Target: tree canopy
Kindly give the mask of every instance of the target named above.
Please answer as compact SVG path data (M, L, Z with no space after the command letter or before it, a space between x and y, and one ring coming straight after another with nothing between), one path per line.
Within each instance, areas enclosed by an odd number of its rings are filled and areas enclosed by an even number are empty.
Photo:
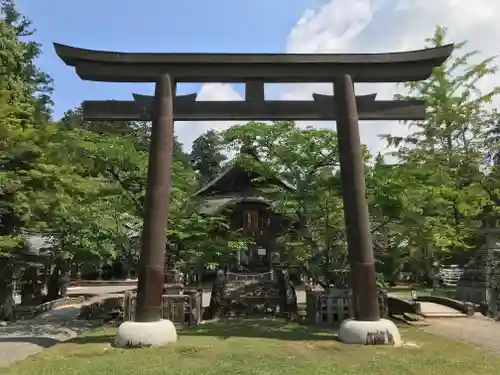
M31 22L17 12L13 0L2 0L0 24L2 55L0 62L0 259L10 259L22 250L27 236L35 232L50 239L54 261L60 268L74 263L100 266L120 261L134 267L138 259L150 135L150 123L129 122L83 121L81 107L69 109L60 120L52 119L52 78L37 68L35 61L42 51L35 39ZM408 132L405 137L384 136L396 160L390 165L381 153L373 155L364 147L367 189L374 246L379 274L385 281L394 282L405 267L425 273L433 259L464 264L471 258L485 216L498 214L500 202L500 117L492 103L500 88L481 93L478 82L498 73L493 57L476 62L478 52L468 50L468 44L459 43L453 57L424 81L407 83L407 98L426 100L428 108L425 120L407 123ZM327 275L348 269L341 195L343 189L339 174L337 136L334 130L300 126L290 121L277 121L271 124L257 122L235 125L225 131L212 130L197 138L189 155L175 139L171 206L166 236L178 267L202 266L208 263L225 261L234 257L234 249L245 247L249 240L233 229L224 215L203 215L199 213L199 200L193 196L197 189L215 178L230 156L249 146L262 162L257 167L249 158L247 168L263 168L262 173L279 179L284 184L266 190L275 211L292 219L295 227L279 239L281 256L288 264L301 266L312 275ZM446 29L437 27L434 35L426 41L427 46L440 46L446 43Z

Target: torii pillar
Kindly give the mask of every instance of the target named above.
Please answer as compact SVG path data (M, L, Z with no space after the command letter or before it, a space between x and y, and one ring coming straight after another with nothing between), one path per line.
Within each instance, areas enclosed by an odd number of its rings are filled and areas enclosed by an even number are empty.
M159 77L156 84L152 115L152 123L144 213L141 243L141 252L135 313L135 321L128 321L121 324L117 332L115 343L118 347L160 346L177 341L177 334L175 326L170 320L162 319L162 300L165 270L164 269L167 225L171 184L173 147L173 99L175 95L175 84L167 73Z

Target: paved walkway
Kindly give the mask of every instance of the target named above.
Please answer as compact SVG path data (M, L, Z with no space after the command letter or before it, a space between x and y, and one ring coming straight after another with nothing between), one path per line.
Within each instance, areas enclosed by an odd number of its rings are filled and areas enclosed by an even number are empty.
M421 307L422 315L427 318L438 317L466 317L467 315L455 309L446 306L431 302L419 302Z
M84 321L76 321L75 318L79 313L80 305L74 305L70 306L65 306L48 312L33 319L14 323L7 322L3 322L0 328L0 368L13 362L21 360L59 342L68 340L91 327L91 323Z
M496 353L500 354L500 323L476 313L473 317L463 318L451 318L429 319L426 321L431 325L421 328L427 332L454 340L460 341L478 347L490 350Z

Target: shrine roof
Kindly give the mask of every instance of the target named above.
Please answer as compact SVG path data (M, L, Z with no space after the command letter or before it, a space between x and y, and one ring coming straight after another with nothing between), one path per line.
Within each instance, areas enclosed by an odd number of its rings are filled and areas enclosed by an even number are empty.
M236 196L216 197L209 197L205 199L198 211L199 213L207 215L214 215L219 213L223 209L236 204L243 203L258 203L268 205L272 203L270 200L264 197L256 196Z
M265 182L261 182L260 185L264 184L268 186L278 186L293 191L297 189L294 186L288 182L280 178L274 173L255 155L250 155L262 168L266 173L255 170L250 170L246 168L243 162L243 157L247 157L249 156L248 152L241 152L238 156L233 159L225 169L218 176L196 192L194 196L207 196L211 195L215 196L220 195L217 191L225 191L225 193L243 193L237 189L233 190L228 186L229 181L236 179L239 183L246 182L252 187L258 184L254 181L259 178L263 178Z

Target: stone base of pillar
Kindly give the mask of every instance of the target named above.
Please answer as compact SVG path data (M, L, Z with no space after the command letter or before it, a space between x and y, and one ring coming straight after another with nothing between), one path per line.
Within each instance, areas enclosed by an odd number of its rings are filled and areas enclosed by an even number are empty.
M340 341L347 344L370 345L384 345L401 346L402 343L399 331L395 324L391 320L385 319L381 319L377 321L360 321L352 319L344 321L340 327L339 336Z
M142 322L126 321L121 324L118 329L115 340L115 346L121 348L157 347L166 345L177 341L177 332L173 323L169 320L161 320L154 322Z

